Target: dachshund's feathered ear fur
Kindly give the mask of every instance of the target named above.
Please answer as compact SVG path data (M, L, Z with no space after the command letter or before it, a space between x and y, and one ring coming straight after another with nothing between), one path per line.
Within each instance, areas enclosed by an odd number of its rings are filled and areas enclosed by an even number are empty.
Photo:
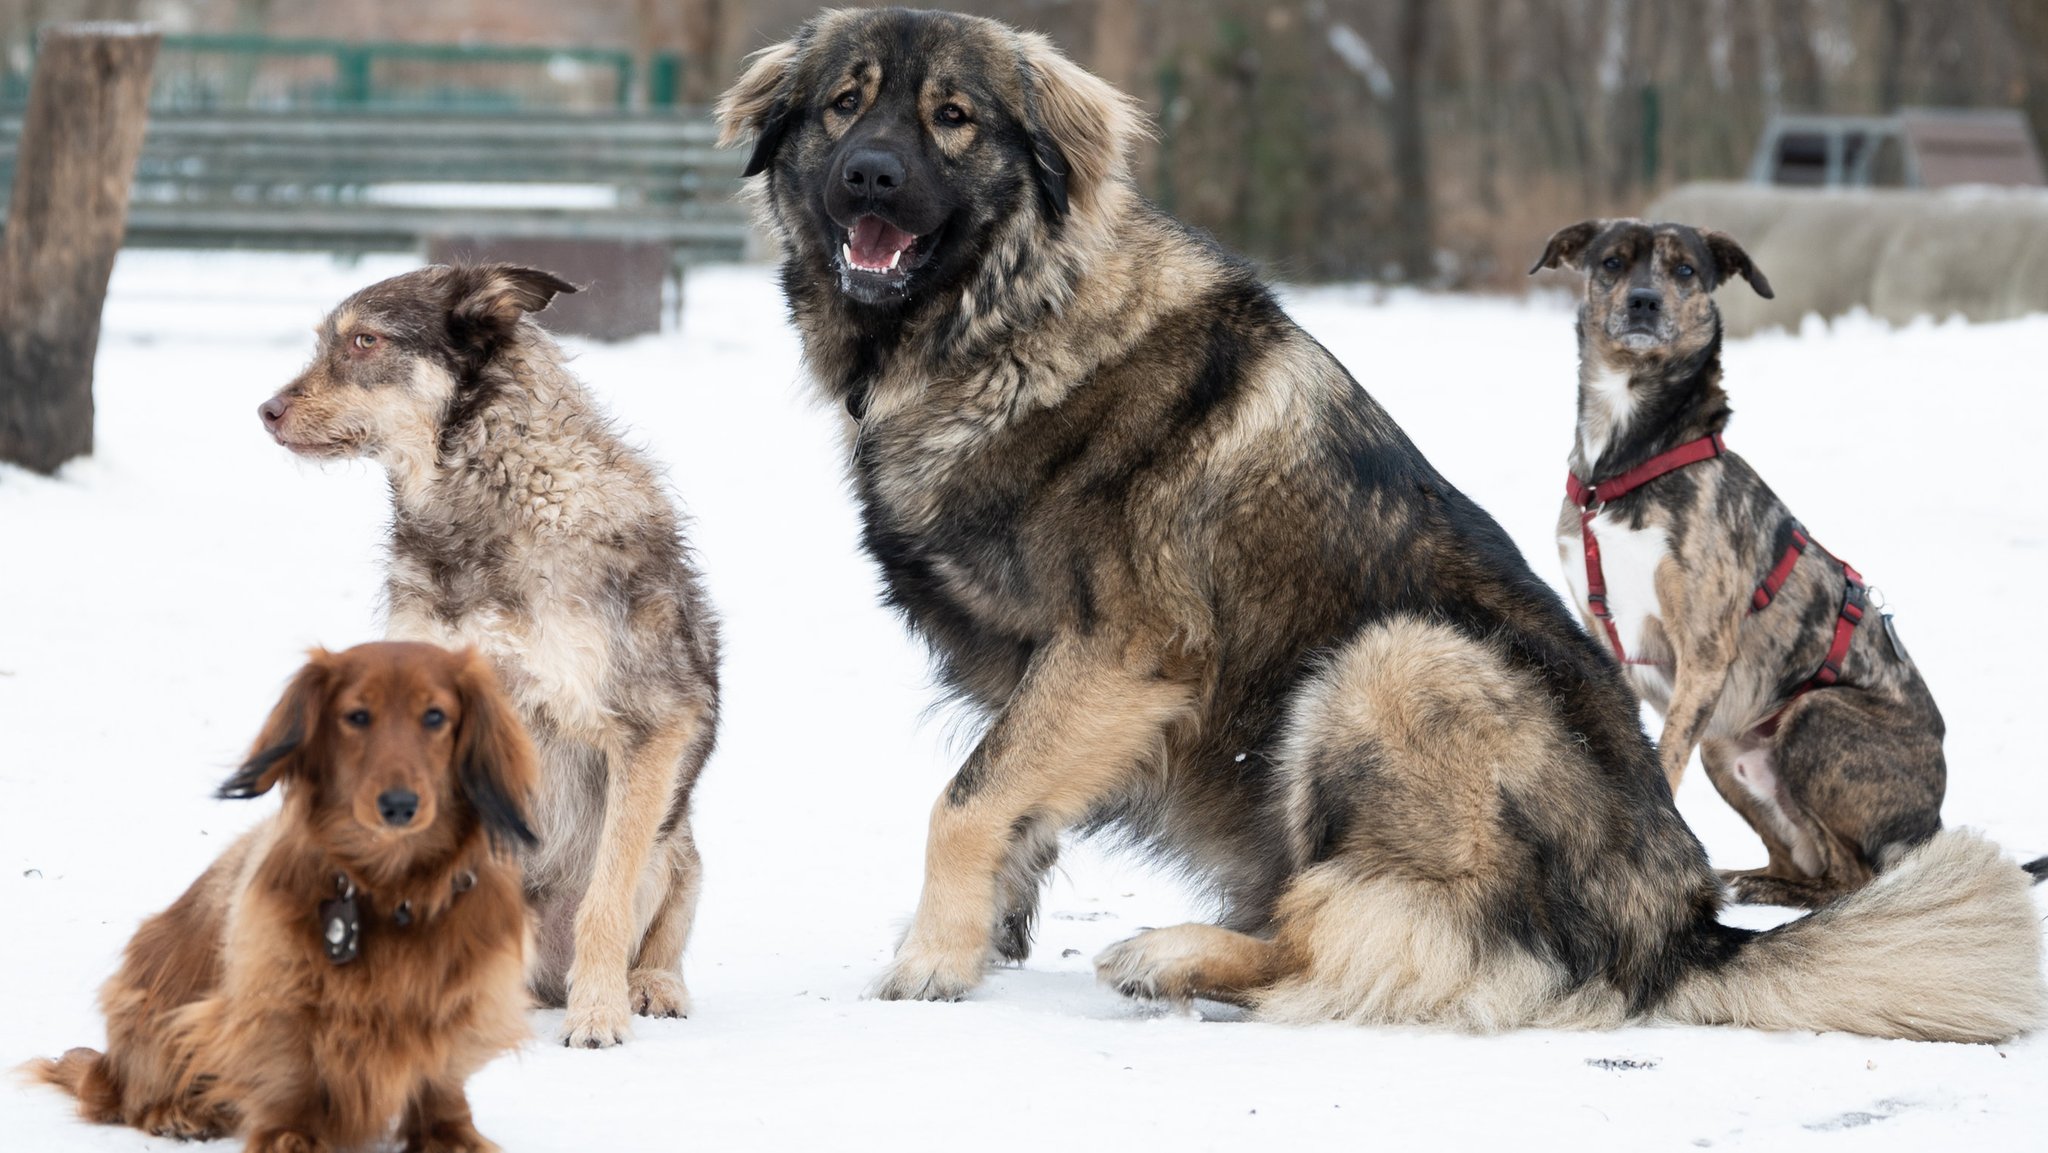
M320 648L310 652L308 662L294 677L271 712L246 762L216 791L219 798L244 799L262 795L283 781L308 779L321 769L316 762L321 745L322 727L329 722L323 715L331 688L332 655Z
M537 783L537 756L524 725L503 694L486 658L470 649L457 679L462 701L455 751L459 787L496 846L530 847L539 843L527 817L532 794Z

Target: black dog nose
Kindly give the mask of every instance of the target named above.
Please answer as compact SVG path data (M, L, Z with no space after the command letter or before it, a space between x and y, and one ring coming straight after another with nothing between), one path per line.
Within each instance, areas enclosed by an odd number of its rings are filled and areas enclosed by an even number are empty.
M394 826L403 826L409 824L417 813L419 798L413 791L400 789L383 792L377 799L378 809L385 823Z
M259 406L259 415L266 428L274 428L284 417L289 408L289 401L282 397L273 397Z
M856 192L872 199L885 198L900 189L905 182L906 170L901 158L884 149L870 147L858 149L847 156L842 168L842 180Z
M1662 298L1660 293L1645 289L1635 289L1630 291L1627 297L1627 305L1631 314L1644 313L1657 313L1661 311Z

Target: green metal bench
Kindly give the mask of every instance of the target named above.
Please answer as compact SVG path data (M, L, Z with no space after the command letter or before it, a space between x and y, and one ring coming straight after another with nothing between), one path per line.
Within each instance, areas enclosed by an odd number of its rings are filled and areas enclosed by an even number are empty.
M745 211L735 200L744 157L714 148L715 127L705 115L517 112L511 115L323 110L315 112L160 112L152 116L137 173L125 242L140 247L324 250L338 252L423 251L434 237L543 238L666 244L678 271L691 264L740 259L750 234ZM20 113L0 111L0 198L11 194Z

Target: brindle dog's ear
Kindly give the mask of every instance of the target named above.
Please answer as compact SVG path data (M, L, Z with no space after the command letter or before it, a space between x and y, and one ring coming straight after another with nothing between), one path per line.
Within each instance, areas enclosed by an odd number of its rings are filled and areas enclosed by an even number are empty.
M1725 233L1701 229L1700 234L1715 262L1715 284L1717 288L1738 274L1749 282L1758 295L1766 299L1774 298L1774 293L1767 279L1739 243Z
M246 799L264 794L282 781L308 779L321 770L320 759L325 746L326 711L331 687L331 655L323 649L313 649L305 666L296 674L270 714L246 761L216 792L223 799Z
M1033 147L1042 202L1055 219L1073 209L1087 211L1093 207L1097 193L1108 183L1125 179L1132 140L1144 134L1143 117L1133 99L1069 60L1042 35L1019 32L1027 102L1025 119Z
M529 823L528 808L538 777L536 754L524 724L504 696L486 659L472 649L464 652L456 683L463 703L455 741L455 769L458 787L495 845L535 846L539 842Z
M1605 228L1605 221L1587 220L1560 229L1551 236L1542 255L1529 271L1530 275L1547 268L1565 266L1578 267L1588 245Z
M794 116L794 98L790 90L803 36L756 52L739 80L722 95L715 109L720 131L718 147L731 147L750 134L757 140L742 175L749 178L767 170Z

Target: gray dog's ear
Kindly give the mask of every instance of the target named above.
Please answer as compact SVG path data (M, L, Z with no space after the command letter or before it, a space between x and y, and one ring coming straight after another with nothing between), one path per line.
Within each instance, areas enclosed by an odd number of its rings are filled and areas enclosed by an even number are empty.
M451 311L460 322L508 332L524 314L538 312L546 308L557 294L578 292L576 285L546 271L509 264L491 264L456 268L451 289Z
M1774 298L1774 293L1767 279L1739 243L1725 233L1702 229L1701 236L1715 262L1715 282L1716 288L1738 275L1749 282L1758 295L1766 299Z
M1565 266L1578 267L1587 246L1605 228L1605 221L1585 220L1558 230L1550 238L1542 255L1529 271L1530 275L1547 268Z
M787 131L793 111L791 85L801 46L801 37L771 46L754 54L740 79L722 95L716 107L720 147L731 147L751 134L757 140L742 176L753 177L767 168Z
M1023 62L1027 104L1025 118L1033 146L1042 201L1055 218L1071 210L1091 211L1101 190L1110 183L1127 179L1129 154L1134 140L1145 133L1142 113L1130 97L1068 59L1044 35L1019 32L1019 51Z

